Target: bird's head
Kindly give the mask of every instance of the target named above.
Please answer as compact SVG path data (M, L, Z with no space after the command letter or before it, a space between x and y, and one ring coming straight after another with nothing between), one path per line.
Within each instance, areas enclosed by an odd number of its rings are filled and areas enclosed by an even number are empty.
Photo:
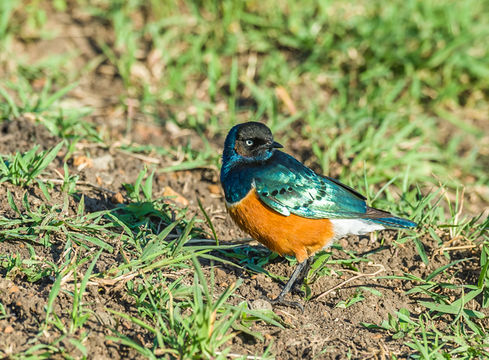
M275 149L284 147L282 145L274 141L271 131L266 125L256 122L248 122L234 126L229 132L226 138L224 147L223 158L223 162L236 162L253 163L265 161L269 159L272 156Z

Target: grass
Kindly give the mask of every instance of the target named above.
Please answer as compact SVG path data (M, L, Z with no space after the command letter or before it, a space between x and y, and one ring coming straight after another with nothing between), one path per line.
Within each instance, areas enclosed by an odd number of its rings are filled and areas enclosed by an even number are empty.
M363 1L299 2L294 0L261 2L228 0L220 2L170 1L54 1L51 6L38 1L5 0L0 5L0 122L23 118L42 124L61 141L55 148L41 152L35 144L24 154L14 148L0 156L0 180L11 212L0 217L0 241L23 243L28 253L0 253L0 266L5 276L49 284L51 290L37 337L26 350L11 357L88 357L86 325L96 318L86 294L89 287L121 281L134 306L130 308L105 308L116 320L107 339L133 349L147 358L227 357L230 337L241 331L263 341L252 325L260 321L282 327L275 314L248 309L246 302L239 302L234 283L221 293L214 292L211 276L195 261L232 261L280 281L281 277L262 268L276 256L246 246L219 252L224 258L214 258L215 246L197 242L206 235L198 227L204 225L155 195L154 182L160 173L220 166L217 147L229 127L243 120L266 121L282 143L314 169L333 175L367 195L370 204L413 219L422 225L416 231L401 234L394 240L397 247L413 241L421 262L428 266L435 250L447 260L424 278L408 272L390 278L411 284L407 293L422 309L417 314L401 308L379 324L364 324L369 329L402 342L414 359L458 358L473 359L488 356L486 330L489 299L489 217L483 210L487 201L489 154L487 131L489 56L489 1ZM74 153L87 144L165 160L163 166L144 168L134 182L123 185L128 203L109 210L86 211L84 190L72 164ZM80 66L81 49L63 54L35 51L34 44L61 38L55 19L73 13L99 31ZM204 145L140 145L129 142L138 121L190 130ZM331 268L355 270L369 258L337 246L347 259L332 259L330 253L320 253L304 287L310 297L310 284L331 273ZM113 83L103 109L88 105L105 96L94 94L89 79L106 79L109 73ZM59 153L64 153L62 183L44 176ZM373 293L365 288L336 304L347 311ZM122 119L122 141L113 145L110 120ZM42 249L55 249L62 254L58 262L42 262ZM464 264L476 265L477 280L461 276ZM109 269L98 271L101 258L120 255ZM60 297L68 297L72 305L68 315L57 307ZM42 194L42 205L33 205L35 188ZM201 205L204 219L218 240L210 218ZM457 252L457 247L473 250L471 254ZM46 332L56 333L55 339L43 337ZM6 316L5 306L0 303L0 316Z
M28 186L40 175L55 158L59 152L63 144L62 142L51 150L38 153L39 145L36 146L24 154L17 153L9 159L0 161L0 169L1 175L0 182L8 181L17 186Z

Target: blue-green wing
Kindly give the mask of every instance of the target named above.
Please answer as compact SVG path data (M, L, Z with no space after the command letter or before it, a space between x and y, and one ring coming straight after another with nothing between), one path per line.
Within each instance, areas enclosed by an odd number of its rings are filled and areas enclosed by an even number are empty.
M267 167L255 170L254 184L260 199L271 208L286 216L293 214L304 217L317 219L324 218L361 218L366 217L367 208L364 197L354 190L332 179L318 175L287 154L276 151Z

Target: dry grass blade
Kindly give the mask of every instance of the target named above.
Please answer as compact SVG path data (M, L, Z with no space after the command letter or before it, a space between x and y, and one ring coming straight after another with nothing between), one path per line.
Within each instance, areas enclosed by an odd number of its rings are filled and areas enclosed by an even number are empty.
M332 292L357 279L364 277L371 277L376 276L381 273L385 271L385 267L381 264L370 264L367 266L372 266L377 267L380 269L372 273L358 273L358 275L351 277L353 278L348 279L318 295L313 297L312 300L318 300Z

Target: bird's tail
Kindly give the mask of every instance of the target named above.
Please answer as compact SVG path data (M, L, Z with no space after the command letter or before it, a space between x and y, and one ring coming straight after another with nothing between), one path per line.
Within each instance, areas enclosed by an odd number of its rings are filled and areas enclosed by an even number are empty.
M373 218L369 219L369 221L377 223L383 225L388 228L410 228L417 227L417 223L413 222L409 220L393 216L389 217L381 218Z

